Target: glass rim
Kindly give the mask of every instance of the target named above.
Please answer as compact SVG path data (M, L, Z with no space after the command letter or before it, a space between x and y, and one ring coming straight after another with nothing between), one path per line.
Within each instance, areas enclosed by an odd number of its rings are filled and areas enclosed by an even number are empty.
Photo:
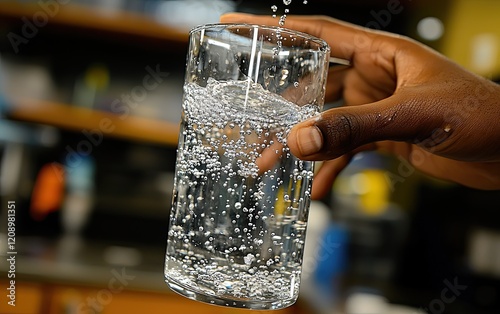
M278 26L273 26L260 24L242 23L209 23L205 24L199 25L193 28L189 31L189 35L190 35L201 30L218 27L226 27L228 26L253 28L256 27L260 29L265 29L269 30L287 32L292 33L308 40L315 42L319 47L328 51L331 51L330 46L326 41L318 37L296 30Z

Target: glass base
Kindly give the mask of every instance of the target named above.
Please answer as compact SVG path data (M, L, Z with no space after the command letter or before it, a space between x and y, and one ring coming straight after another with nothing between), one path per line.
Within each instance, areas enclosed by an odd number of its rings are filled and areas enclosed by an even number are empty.
M296 299L278 300L273 301L257 300L246 300L242 298L227 298L220 296L206 294L199 291L193 291L191 287L182 284L172 279L167 277L165 281L169 285L170 289L179 294L190 299L213 305L216 305L228 307L249 309L258 310L269 310L282 309L290 306L295 303Z

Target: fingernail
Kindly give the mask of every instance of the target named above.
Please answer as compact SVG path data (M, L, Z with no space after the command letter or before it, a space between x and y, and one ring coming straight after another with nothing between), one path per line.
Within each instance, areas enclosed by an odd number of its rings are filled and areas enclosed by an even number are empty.
M320 151L323 145L323 139L322 135L320 131L317 127L312 126L310 127L306 127L302 128L297 131L297 142L301 153L305 156L311 155Z

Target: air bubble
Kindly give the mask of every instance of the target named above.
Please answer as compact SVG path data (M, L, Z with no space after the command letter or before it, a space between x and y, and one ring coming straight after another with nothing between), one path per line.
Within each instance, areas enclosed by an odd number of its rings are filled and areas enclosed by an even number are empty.
M283 215L272 215L280 211L274 208L274 198L283 201L283 186L290 200L295 196L295 190L288 190L291 183L294 188L303 188L307 197L299 203L300 193L294 206L303 206L310 195L310 189L305 182L299 187L294 180L299 174L309 181L309 164L297 164L286 145L286 139L293 124L319 113L317 106L308 105L300 107L264 90L272 83L278 88L283 75L288 75L287 80L298 80L282 70L272 66L267 71L262 85L253 83L248 90L248 81L242 82L229 81L219 82L209 79L205 88L188 82L184 87L187 96L183 104L183 141L178 151L176 202L170 221L169 240L176 245L173 253L168 253L172 261L180 262L176 269L168 269L169 276L191 285L198 275L214 285L213 294L225 293L240 299L250 283L260 294L262 299L272 295L277 300L290 297L290 289L285 283L289 278L281 272L291 266L293 255L281 256L281 263L275 272L269 272L267 264L277 266L273 251L280 255L282 242L300 240L289 244L299 246L305 229L294 221L280 220ZM259 169L257 161L261 156L263 149L273 152L275 143L280 143L276 157L280 165L269 169ZM301 237L290 236L290 232L282 230L300 229ZM210 258L216 254L227 261L228 266ZM283 35L278 32L272 35L274 40L285 41ZM262 256L250 257L246 253L258 250ZM293 165L300 170L289 180ZM193 217L203 222L202 227L193 221ZM244 225L238 225L243 212ZM253 298L257 296L257 291L249 291ZM282 238L269 234L274 231ZM267 228L272 225L278 227L283 229ZM186 214L191 214L191 218L187 221ZM274 46L283 47L283 42ZM189 227L197 232L191 233Z
M255 261L256 258L255 257L253 254L250 253L248 254L244 257L244 262L246 265L250 265L253 261Z

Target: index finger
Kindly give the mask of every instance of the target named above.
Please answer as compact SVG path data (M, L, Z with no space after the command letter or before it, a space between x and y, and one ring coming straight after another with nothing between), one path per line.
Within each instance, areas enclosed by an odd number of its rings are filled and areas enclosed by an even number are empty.
M355 54L370 49L373 38L376 32L356 25L334 19L334 18L323 16L288 16L285 23L286 28L297 30L323 39L330 45L331 51L331 56L338 58L353 60ZM230 13L221 16L220 21L224 23L248 23L275 26L279 26L279 20L270 16L246 14L242 13Z

